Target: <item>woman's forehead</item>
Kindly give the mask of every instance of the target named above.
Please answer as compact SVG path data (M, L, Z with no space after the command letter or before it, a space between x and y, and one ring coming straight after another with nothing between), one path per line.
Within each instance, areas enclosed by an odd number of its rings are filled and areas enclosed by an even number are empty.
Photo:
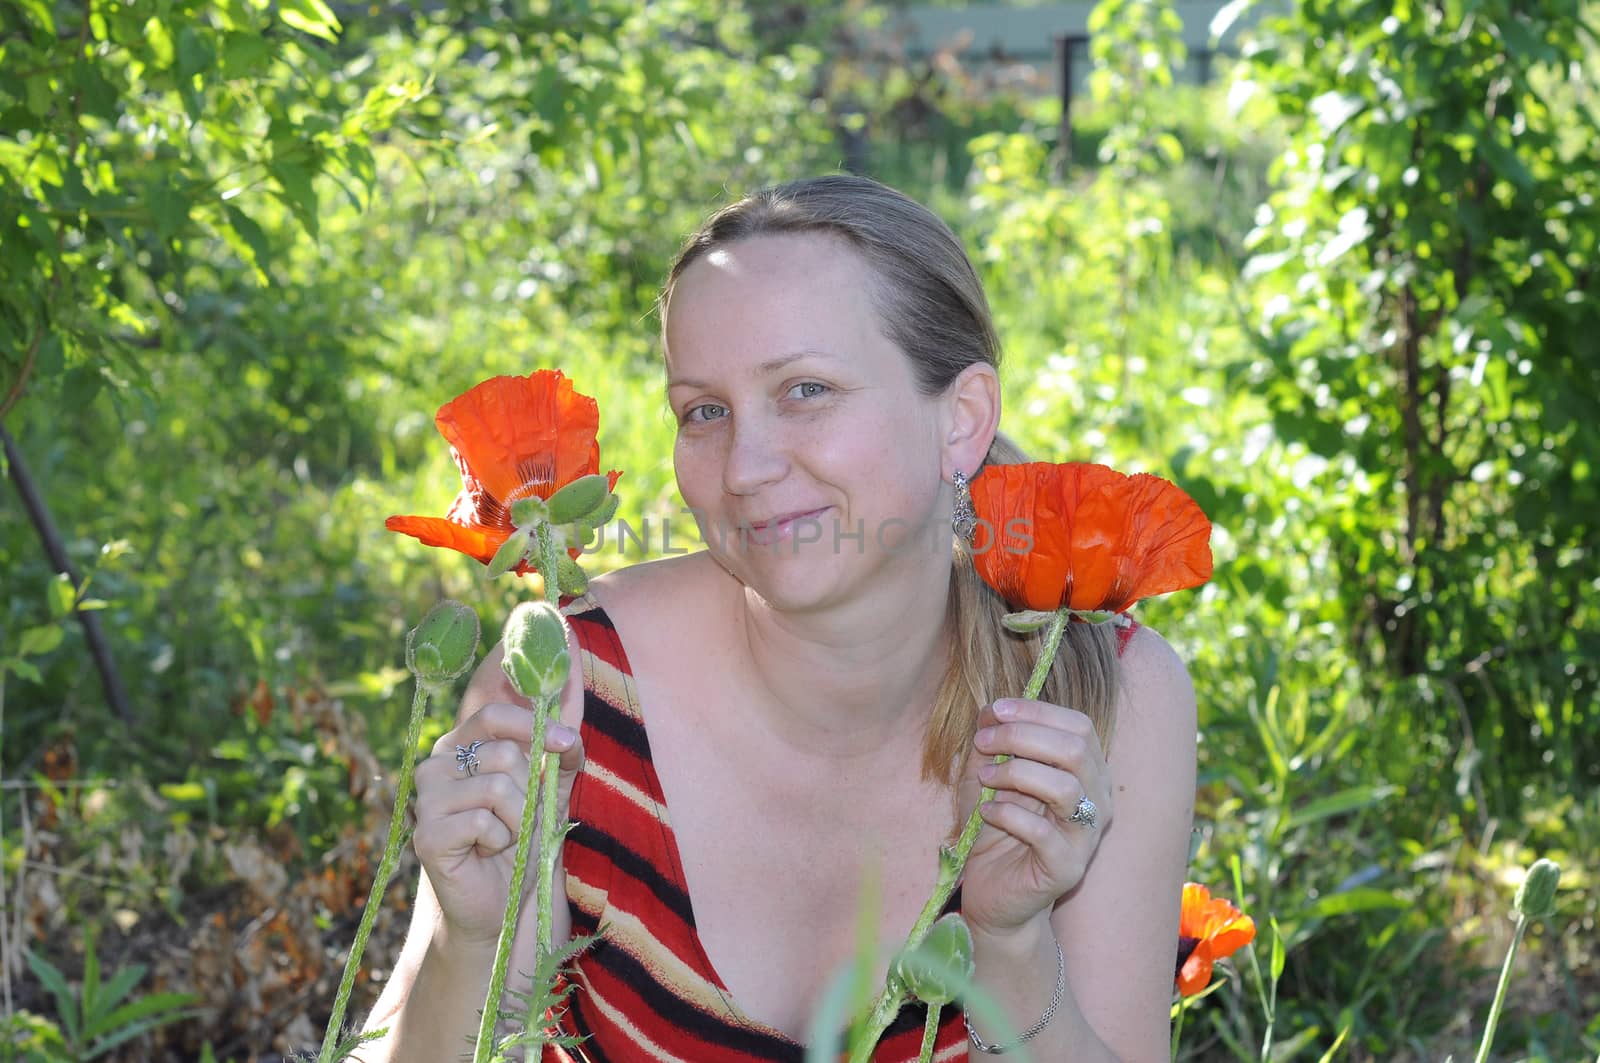
M759 237L712 249L686 269L671 293L665 321L670 361L673 346L724 342L738 336L762 346L775 342L791 348L808 347L832 349L865 331L882 332L871 294L872 278L862 258L841 241L804 236Z

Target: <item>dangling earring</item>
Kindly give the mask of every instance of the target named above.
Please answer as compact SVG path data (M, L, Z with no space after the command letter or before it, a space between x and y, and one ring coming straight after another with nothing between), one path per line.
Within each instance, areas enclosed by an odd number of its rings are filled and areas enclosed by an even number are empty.
M965 474L958 469L951 475L955 493L955 500L952 517L952 527L955 535L967 543L971 543L977 524L977 520L971 497L968 480Z

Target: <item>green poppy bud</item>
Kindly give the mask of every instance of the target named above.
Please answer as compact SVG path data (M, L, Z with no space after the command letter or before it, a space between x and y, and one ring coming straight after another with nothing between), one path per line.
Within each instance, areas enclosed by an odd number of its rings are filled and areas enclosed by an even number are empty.
M932 1006L942 1006L961 996L971 984L975 973L972 936L969 927L958 913L950 913L937 920L917 947L901 954L894 966L894 974L916 998Z
M1005 614L1002 618L1002 625L1011 631L1025 634L1040 630L1048 626L1056 614L1052 611L1024 610Z
M548 501L549 519L554 524L566 524L588 515L602 505L609 491L609 478L601 474L591 474L574 480L553 494Z
M561 594L570 595L582 595L587 587L587 576L579 564L563 552L557 559L557 572L558 588Z
M597 508L579 517L575 522L580 533L579 540L587 539L589 533L609 522L615 515L619 506L619 496L613 493L607 493L604 499Z
M1541 918L1553 914L1555 907L1555 899L1561 871L1560 865L1553 861L1541 858L1529 868L1523 882L1517 890L1514 901L1515 910L1527 918Z
M469 669L475 660L480 634L479 617L471 608L452 600L443 600L434 606L418 625L407 634L406 655L408 669L422 682L430 684L448 684Z
M567 679L570 665L565 623L556 608L543 600L519 604L506 623L503 634L504 652L502 668L518 692L529 699L549 698L560 693Z
M547 502L535 496L518 500L511 505L510 512L513 524L520 530L536 523L550 520Z
M489 578L496 578L515 568L524 558L531 541L531 530L519 528L500 546L489 562L487 571Z

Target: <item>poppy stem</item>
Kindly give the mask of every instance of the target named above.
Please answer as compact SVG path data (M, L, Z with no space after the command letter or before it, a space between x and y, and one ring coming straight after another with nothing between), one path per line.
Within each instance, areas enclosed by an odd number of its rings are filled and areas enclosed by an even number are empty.
M931 1063L935 1048L940 1023L941 1007L930 1003L927 1007L923 1039L918 1058L918 1063Z
M543 739L550 725L559 715L561 700L558 695L540 706L540 749L544 751L540 759L540 796L539 859L535 893L538 917L536 955L541 964L552 952L553 890L555 869L565 832L565 824L557 824L559 756L545 749ZM548 525L541 524L536 534L539 557L539 568L544 580L544 597L551 606L559 607L559 587L556 573L558 549ZM542 1028L546 1022L545 1015L529 1013L525 1028L531 1030ZM536 1003L547 994L541 992L530 995L530 1002ZM563 617L563 632L567 626Z
M1171 1042L1171 1063L1177 1063L1179 1055L1181 1040L1181 1035L1188 1006L1188 997L1180 997L1176 1017L1174 1021Z
M487 1063L495 1049L494 1031L499 1018L500 1001L503 994L512 943L515 935L534 825L535 802L525 800L519 825L506 906L491 972L491 978L474 1051L473 1063ZM542 749L547 709L542 699L535 702L535 734L532 741ZM527 792L535 792L541 759L530 757ZM540 934L547 933L544 920L545 912L540 909L537 913ZM558 703L559 697L548 699Z
M1526 915L1519 911L1513 936L1507 951L1497 988L1486 1023L1484 1033L1474 1063L1485 1063L1489 1056L1489 1052L1494 1039L1504 999L1507 992L1517 953L1529 921Z
M414 769L422 722L429 697L428 685L419 678L416 683L402 762L386 844L348 957L318 1058L318 1063L331 1063L335 1059L342 1024L360 962L384 895L398 863L400 852L406 842L405 814L414 784Z
M965 863L983 824L980 812L983 805L994 797L995 789L984 786L954 846L940 849L940 873L935 888L908 935L902 951L908 951L920 945L943 910L962 874ZM868 1063L879 1040L907 999L906 987L893 975L892 968L886 986L874 1002L860 1039L856 1040L849 1059L850 1063ZM1067 606L1055 612L1045 632L1039 656L1022 696L1033 700L1039 695L1052 666L1067 623L1074 612ZM1011 758L1005 755L996 755L996 764Z

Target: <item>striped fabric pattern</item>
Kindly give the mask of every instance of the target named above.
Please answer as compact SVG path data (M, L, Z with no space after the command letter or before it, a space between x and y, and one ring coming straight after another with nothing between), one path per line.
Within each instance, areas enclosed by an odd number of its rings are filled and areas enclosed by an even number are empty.
M631 667L611 620L587 594L568 601L563 609L579 643L584 690L584 716L581 727L587 762L573 788L569 817L577 824L567 838L563 859L574 934L592 934L604 923L606 934L574 962L576 987L561 1023L563 1031L586 1038L578 1049L546 1049L545 1063L630 1063L648 1060L666 1063L803 1063L805 1049L785 1034L741 1015L703 950L659 779L654 769ZM880 1063L913 1063L920 1047L926 1008L916 1003L904 1007L873 1056ZM965 1059L967 1041L959 1007L946 1007L942 1015L935 1060ZM948 909L959 907L959 890Z

